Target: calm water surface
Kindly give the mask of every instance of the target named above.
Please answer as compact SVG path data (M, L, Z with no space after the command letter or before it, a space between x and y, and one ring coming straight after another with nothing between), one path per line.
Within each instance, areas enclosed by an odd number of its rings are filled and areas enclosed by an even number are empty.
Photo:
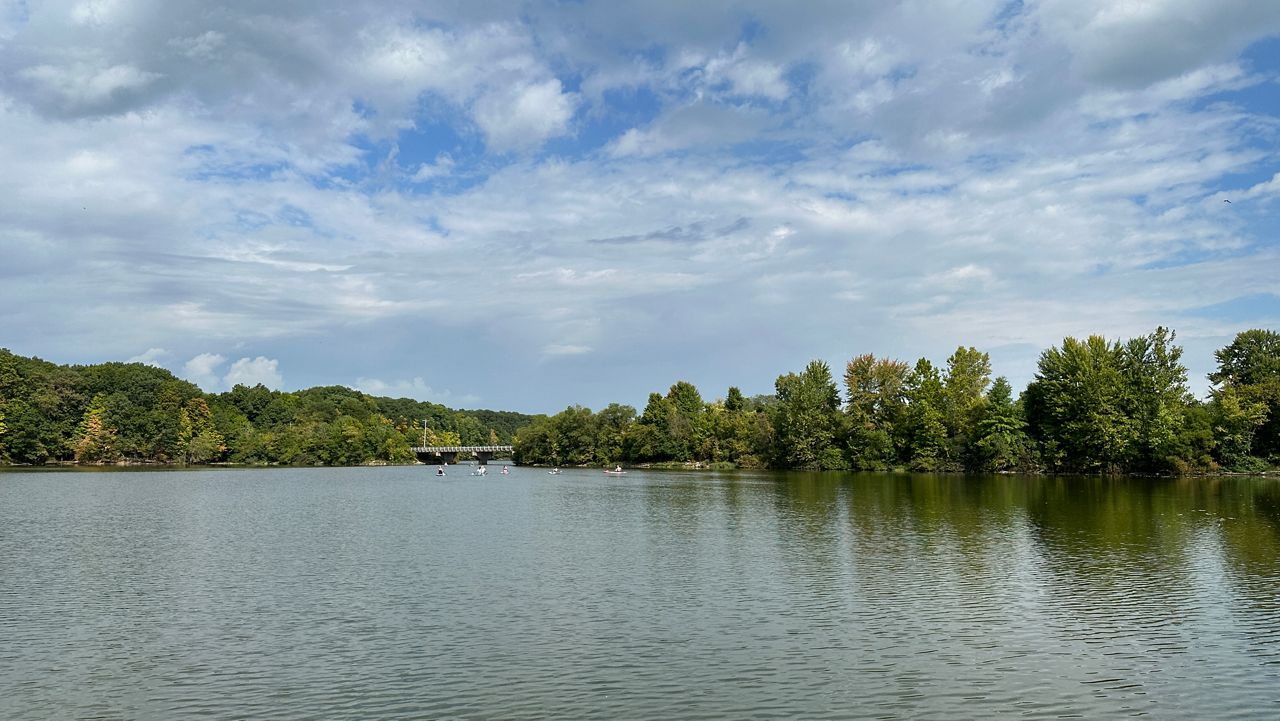
M465 466L440 479L427 468L0 473L0 718L493 718L844 718L933 719L1047 718L1280 719L1280 479L1161 481L826 474L761 475L633 471L625 476L515 468L510 476L470 477Z

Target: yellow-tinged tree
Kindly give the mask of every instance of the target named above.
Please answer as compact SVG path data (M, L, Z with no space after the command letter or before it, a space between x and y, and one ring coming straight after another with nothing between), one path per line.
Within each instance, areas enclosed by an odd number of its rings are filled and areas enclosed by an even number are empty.
M179 426L178 443L181 456L187 463L207 463L219 460L226 451L225 439L213 426L212 415L204 398L197 397L189 400L179 412Z
M82 463L94 463L116 461L121 457L118 448L118 432L110 423L107 417L108 411L103 394L95 396L86 410L78 427L74 443L75 461Z
M844 378L848 400L846 410L850 423L850 454L856 467L866 469L882 469L894 465L896 453L893 439L900 430L906 416L905 384L911 367L902 361L886 358L878 358L868 353L856 357L847 362Z

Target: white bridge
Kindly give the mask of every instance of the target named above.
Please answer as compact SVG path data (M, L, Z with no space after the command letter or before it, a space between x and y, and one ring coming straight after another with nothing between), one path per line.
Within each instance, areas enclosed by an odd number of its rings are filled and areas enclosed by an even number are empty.
M473 453L480 465L486 465L488 461L497 456L510 456L513 450L512 445L486 445L482 446L424 446L410 448L418 460L424 463L454 463L458 455L464 453Z

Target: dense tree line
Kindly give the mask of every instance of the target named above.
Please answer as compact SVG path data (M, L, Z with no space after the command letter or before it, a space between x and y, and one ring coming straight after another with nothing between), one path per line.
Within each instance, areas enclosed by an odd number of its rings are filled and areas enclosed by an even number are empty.
M517 428L531 421L527 414L493 411L461 411L419 401L373 397L342 386L320 387L294 392L273 391L261 385L235 387L221 394L207 394L166 370L140 364L111 363L83 366L66 366L16 355L0 348L0 462L32 464L55 462L107 463L127 460L166 463L226 462L260 464L345 465L378 462L401 463L414 461L410 448L423 442L474 445L511 442Z
M664 394L652 393L643 411L614 403L598 413L576 405L552 416L540 416L516 434L515 449L517 462L565 465L684 462L801 469L906 469L929 471L1009 471L1182 473L1221 470L1257 472L1280 463L1280 334L1265 330L1247 330L1214 354L1218 362L1209 399L1200 402L1192 396L1173 331L1160 327L1150 334L1120 342L1093 336L1083 340L1071 338L1041 354L1034 379L1018 398L1004 377L993 379L989 355L971 347L959 347L940 368L925 358L911 364L866 353L848 360L843 375L843 395L827 363L814 360L801 371L777 377L774 395L749 398L731 387L723 399L705 402L694 385L680 380Z
M1218 470L1263 471L1280 462L1280 334L1266 330L1246 330L1215 354L1219 369L1208 376L1214 388L1203 402L1192 397L1173 331L1159 327L1148 335L1122 341L1068 338L1041 354L1034 379L1017 399L1005 378L993 378L988 354L960 346L940 367L923 358L913 364L863 353L846 362L841 388L827 363L814 360L799 372L777 377L774 394L747 398L736 388L708 403L693 384L681 381L649 397L643 411L614 403L597 413L577 405L549 417L497 411L461 411L419 401L373 397L338 385L288 393L242 385L211 395L161 369L139 364L58 365L0 350L0 463L144 461L174 463L350 464L412 461L412 445L514 443L518 462L569 465L699 462L749 468L858 469L1181 473Z

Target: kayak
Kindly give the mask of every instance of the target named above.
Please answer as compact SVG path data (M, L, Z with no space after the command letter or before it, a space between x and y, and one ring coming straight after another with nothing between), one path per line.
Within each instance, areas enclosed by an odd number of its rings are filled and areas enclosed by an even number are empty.
M628 472L624 471L619 471L605 470L604 473L610 475L624 475Z

